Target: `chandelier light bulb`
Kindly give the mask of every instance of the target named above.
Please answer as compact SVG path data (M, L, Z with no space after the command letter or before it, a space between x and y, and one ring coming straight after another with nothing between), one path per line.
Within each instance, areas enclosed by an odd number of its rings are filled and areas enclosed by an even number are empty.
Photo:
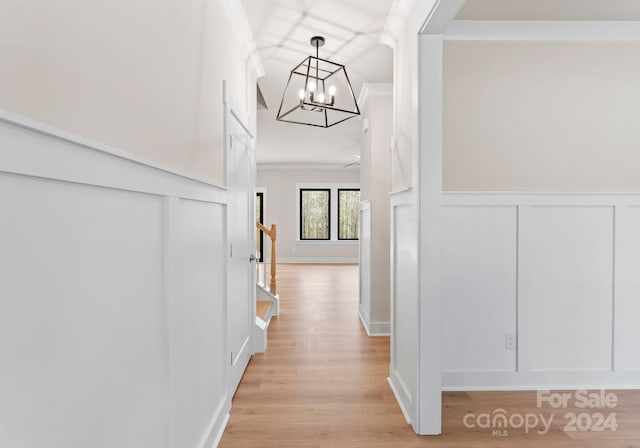
M313 82L309 82L308 89L311 93L315 92L316 87L315 82L311 81Z
M298 93L299 98L302 102L303 101L305 97L305 93L304 89L300 89Z
M323 103L325 102L325 94L321 92L321 93L318 94L318 102Z
M335 96L336 90L336 89L335 85L331 85L328 90L328 92L331 97L334 96Z

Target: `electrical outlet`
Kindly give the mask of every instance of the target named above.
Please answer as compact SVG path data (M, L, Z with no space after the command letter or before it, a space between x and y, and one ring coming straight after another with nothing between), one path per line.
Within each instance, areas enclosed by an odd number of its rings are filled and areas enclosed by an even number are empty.
M508 349L516 349L516 337L514 333L510 332L506 332L505 335L505 348Z

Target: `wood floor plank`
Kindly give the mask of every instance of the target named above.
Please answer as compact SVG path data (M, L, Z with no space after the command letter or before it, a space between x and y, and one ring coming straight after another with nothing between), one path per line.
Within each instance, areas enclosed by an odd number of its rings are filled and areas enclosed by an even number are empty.
M282 448L390 448L439 447L460 448L517 447L550 448L640 448L640 391L614 391L620 401L615 409L619 426L616 431L567 433L563 430L566 423L565 413L585 410L537 408L536 392L448 392L443 395L443 435L436 437L417 437L404 419L386 380L389 369L389 337L367 337L358 319L358 268L354 265L284 265L278 265L278 286L281 303L279 316L272 319L268 332L268 351L253 357L234 399L229 423L219 446L225 448L277 447ZM511 414L542 413L547 420L553 414L552 424L547 434L537 434L538 426L526 433L524 429L510 430L507 437L492 435L491 429L466 427L463 422L466 415L489 413L501 407Z

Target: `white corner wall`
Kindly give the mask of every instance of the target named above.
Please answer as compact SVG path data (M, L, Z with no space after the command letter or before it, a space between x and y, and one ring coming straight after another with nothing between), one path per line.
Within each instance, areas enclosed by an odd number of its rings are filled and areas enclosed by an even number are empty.
M0 350L3 354L0 388L0 446L69 448L98 447L201 447L214 445L224 428L230 404L226 383L225 264L226 190L136 162L111 149L4 112L0 118L0 201L3 205L0 235Z
M422 156L419 137L421 93L419 89L421 69L419 56L421 49L419 37L424 21L438 2L431 0L399 1L393 2L381 41L394 49L393 127L391 147L391 204L390 211L391 233L391 360L389 381L406 419L418 434L439 434L441 430L441 392L439 311L431 306L437 296L425 294L423 283L426 279L422 263L423 237L420 209L423 188L421 184L422 164L438 167ZM434 138L439 138L439 133L433 133ZM430 179L437 182L439 175ZM425 316L435 320L431 322Z
M359 185L359 170L355 169L331 168L314 168L310 166L296 166L275 168L258 166L257 175L257 187L265 192L265 224L268 228L272 224L277 224L277 261L284 263L358 263L359 241L297 241L297 236L299 231L297 218L298 191L297 184L317 185L322 188L327 184ZM271 251L269 239L265 238L264 252L267 259ZM337 213L333 211L331 217L336 217ZM335 202L334 194L331 201Z
M362 115L362 120L368 122L368 129L362 137L360 169L361 199L363 203L361 209L361 237L360 241L361 251L360 267L361 277L369 278L369 287L360 289L361 301L360 316L367 333L371 335L388 335L390 331L390 219L389 213L391 186L391 152L390 147L393 119L392 113L393 109L392 84L365 84L358 100Z

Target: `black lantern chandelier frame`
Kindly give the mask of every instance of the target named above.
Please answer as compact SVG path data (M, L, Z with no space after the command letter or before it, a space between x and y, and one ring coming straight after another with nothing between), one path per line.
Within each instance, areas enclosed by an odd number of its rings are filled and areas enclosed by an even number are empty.
M323 36L315 36L310 39L310 44L316 48L316 56L309 56L291 70L280 105L276 119L278 121L293 123L317 127L326 128L334 126L361 114L345 66L319 57L319 47L324 46L325 40ZM352 110L336 107L336 85L330 85L331 78L342 73L349 93L354 106ZM304 77L304 88L298 92L299 102L287 110L283 112L283 108L287 94L295 75ZM290 115L297 111L303 111L313 114L318 113L323 114L322 120L317 120L320 124L292 119ZM329 117L331 111L348 115L333 122Z

